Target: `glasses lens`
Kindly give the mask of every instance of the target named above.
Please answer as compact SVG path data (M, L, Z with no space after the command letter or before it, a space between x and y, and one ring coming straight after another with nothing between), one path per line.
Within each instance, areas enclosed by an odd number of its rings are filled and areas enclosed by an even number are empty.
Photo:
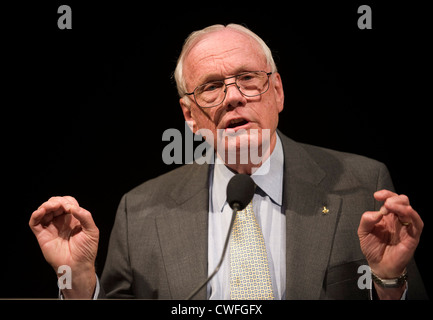
M267 73L260 71L255 72L250 72L242 74L238 76L236 81L237 85L242 93L246 96L251 97L263 94L268 90L269 86L269 79Z
M214 106L220 104L224 100L225 94L224 90L225 86L223 81L213 81L215 82L210 82L197 87L194 93L196 101L198 105L205 108Z

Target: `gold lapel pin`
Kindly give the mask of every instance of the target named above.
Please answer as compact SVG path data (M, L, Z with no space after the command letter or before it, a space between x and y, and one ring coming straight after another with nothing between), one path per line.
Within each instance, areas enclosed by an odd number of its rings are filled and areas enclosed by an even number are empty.
M322 213L324 214L328 214L329 213L329 209L325 206L323 206Z

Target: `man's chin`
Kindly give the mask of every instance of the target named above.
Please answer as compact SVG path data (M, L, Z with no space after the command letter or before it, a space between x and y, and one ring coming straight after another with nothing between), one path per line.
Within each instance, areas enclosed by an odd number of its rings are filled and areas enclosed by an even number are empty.
M218 153L223 160L228 164L243 164L252 163L257 164L261 162L263 158L267 158L269 152L270 138L270 130L266 129L262 130L253 129L251 130L238 130L235 132L226 132L226 129L218 138ZM261 154L263 149L266 154Z

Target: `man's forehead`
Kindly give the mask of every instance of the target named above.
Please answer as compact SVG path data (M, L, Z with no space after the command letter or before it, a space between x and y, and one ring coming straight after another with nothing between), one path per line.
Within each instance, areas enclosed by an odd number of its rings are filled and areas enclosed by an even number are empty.
M233 30L223 30L206 35L197 42L191 49L186 57L184 73L188 80L196 80L203 81L203 78L220 78L229 73L231 75L243 71L252 71L251 68L266 67L266 59L260 46L254 39L247 35Z

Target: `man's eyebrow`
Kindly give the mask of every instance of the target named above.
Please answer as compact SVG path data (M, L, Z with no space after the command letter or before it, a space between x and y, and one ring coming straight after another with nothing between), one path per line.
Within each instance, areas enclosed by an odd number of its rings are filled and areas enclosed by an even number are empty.
M225 77L218 73L209 73L211 74L207 74L199 78L199 85L209 82L214 81L221 80L225 78Z
M249 67L243 66L239 66L241 67L236 68L234 74L224 76L219 73L213 73L207 74L199 78L199 85L207 83L213 81L219 81L224 79L228 77L234 76L240 74L244 72L251 71L259 71L254 69L254 70Z

